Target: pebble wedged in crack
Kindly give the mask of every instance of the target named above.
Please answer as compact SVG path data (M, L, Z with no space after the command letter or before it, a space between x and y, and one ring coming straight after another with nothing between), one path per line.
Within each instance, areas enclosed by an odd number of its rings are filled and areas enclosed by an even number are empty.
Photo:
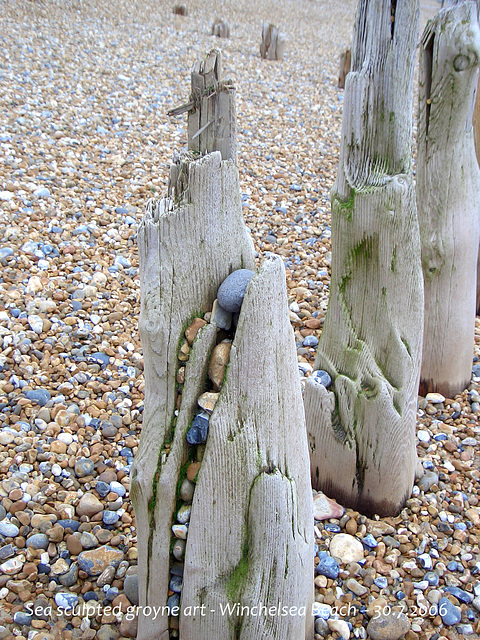
M186 117L168 120L164 114L188 94L192 63L218 42L208 34L218 3L190 0L188 18L174 17L167 3L117 1L3 2L1 15L0 100L0 288L0 637L41 640L135 637L135 621L118 621L105 607L138 603L134 517L129 498L129 471L138 443L143 407L143 362L137 328L139 296L136 232L148 198L166 195L171 155L186 145ZM222 17L231 24L231 38L221 41L225 71L237 86L239 166L243 211L260 259L271 251L283 256L287 271L290 317L295 332L301 376L309 376L327 304L330 278L330 194L338 159L343 92L335 88L339 55L350 44L355 2L297 1L292 15L292 2L222 3ZM374 616L388 617L388 606L408 616L407 640L472 637L479 633L480 591L478 418L480 367L477 362L470 390L455 398L420 398L418 451L427 472L399 517L373 521L347 509L343 516L315 523L318 552L316 563L317 638L347 634L364 639ZM258 48L262 21L278 23L289 39L283 63L260 61ZM330 542L338 533L353 535L363 547L363 559L341 565L330 554ZM58 616L58 606L87 605L95 612L86 616ZM181 497L189 502L198 463L191 463ZM179 561L186 550L180 537L173 552ZM214 398L207 398L202 408L212 410ZM480 355L477 320L475 355ZM35 604L35 615L29 614L28 603Z

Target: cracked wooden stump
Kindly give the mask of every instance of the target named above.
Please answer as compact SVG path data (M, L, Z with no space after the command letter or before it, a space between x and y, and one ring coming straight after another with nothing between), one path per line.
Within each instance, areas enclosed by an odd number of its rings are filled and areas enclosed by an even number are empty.
M264 23L262 27L262 39L260 47L260 54L262 58L272 60L283 60L285 49L285 37L274 24Z
M326 370L333 382L328 390L311 377L306 384L305 405L313 485L345 505L367 514L393 515L399 512L412 490L416 465L415 436L416 411L422 341L423 295L419 235L411 162L411 122L413 73L418 20L418 2L411 0L399 3L384 0L374 3L361 0L357 13L352 54L352 69L346 78L345 98L339 172L332 194L332 272L330 301L315 361L315 369Z
M480 173L475 154L472 118L480 56L480 35L474 3L465 3L439 12L426 26L421 43L417 175L417 200L422 246L422 259L425 289L425 323L420 388L421 395L436 391L451 399L467 387L471 378L475 326L477 261L480 233Z
M211 353L222 336L213 322L200 328L188 354L180 390L178 377L185 330L195 317L211 310L220 285L231 272L241 268L255 270L253 244L243 221L236 155L236 139L221 129L229 144L222 147L229 159L222 159L221 151L208 152L217 141L210 136L203 152L190 151L180 156L170 170L170 198L150 203L138 233L141 288L141 311L139 326L144 354L145 404L141 438L132 473L131 494L136 516L139 574L139 615L138 640L201 639L290 640L313 639L313 512L306 432L293 335L288 316L284 268L280 258L268 259L249 283L230 352L229 366L209 423L207 445L191 449L185 438L199 409L197 399L207 389L207 374ZM172 526L176 522L182 480L191 461L199 463L182 565L174 558ZM170 571L184 575L178 617L168 615ZM217 100L217 91L202 94L175 112L189 111L189 118L196 118L199 111L212 113L210 102ZM304 607L303 615L248 614L244 608L259 605ZM202 66L194 69L198 76L219 68L219 52L213 53ZM224 111L214 109L213 131ZM156 607L157 615L146 615L143 606Z

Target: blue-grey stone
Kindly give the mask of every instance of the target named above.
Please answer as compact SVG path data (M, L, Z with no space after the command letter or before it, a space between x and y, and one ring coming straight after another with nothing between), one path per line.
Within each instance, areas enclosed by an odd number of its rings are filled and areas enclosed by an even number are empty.
M93 591L89 591L83 595L83 598L85 602L91 601L98 601L98 595Z
M118 588L114 587L109 587L105 594L105 598L109 601L113 601L119 594L119 592Z
M56 524L58 524L64 528L65 529L69 528L70 529L74 532L76 532L80 526L80 522L72 519L60 519L62 520L58 520Z
M30 547L34 549L40 549L47 550L49 543L49 539L47 535L42 533L38 533L31 536L27 539L26 543L27 547Z
M424 579L428 582L430 586L438 586L439 582L439 576L436 572L432 571L428 572L424 575Z
M77 605L79 600L77 595L72 593L64 592L60 592L55 595L55 601L58 607L60 607L64 610L68 610L71 609Z
M51 399L51 395L46 389L36 388L38 389L28 390L25 393L25 397L33 402L36 402L38 405L43 406Z
M198 445L206 443L208 435L208 421L205 425L205 422L198 426L192 426L188 431L186 437L187 442L191 445Z
M232 313L227 311L219 304L217 299L217 303L215 309L215 313L212 321L216 324L219 329L229 330L232 324Z
M217 299L222 308L231 313L238 313L241 308L247 286L254 274L253 271L246 269L239 269L230 274L223 282L218 289Z
M453 595L458 600L467 604L471 603L473 599L473 595L470 593L455 586L449 586L451 587L446 587L445 591Z
M77 460L74 467L75 475L80 478L87 476L92 474L94 470L94 463L91 459L82 457Z
M319 341L317 337L312 335L308 335L303 341L302 344L304 347L315 347L317 346Z
M13 250L9 247L4 247L0 248L0 260L5 258L11 255L13 255Z
M387 588L388 584L388 581L386 577L377 577L374 581L374 583L378 588L383 589Z
M13 622L16 624L21 625L25 625L29 626L31 624L33 616L23 611L18 611L14 614L13 618Z
M457 626L456 629L460 636L470 635L474 633L473 628L471 624L463 624Z
M128 599L133 605L139 605L138 584L138 577L137 573L132 575L126 575L124 582L124 592Z
M110 491L117 494L117 495L121 497L125 496L126 492L126 489L123 484L120 483L116 481L112 481L110 484Z
M96 486L95 484L95 489L100 496L101 497L106 497L110 490L109 484L106 483L102 481L97 481Z
M175 593L181 593L182 589L183 582L181 577L174 575L173 575L170 580L169 585L170 590L174 592Z
M180 607L180 595L177 593L175 593L167 599L167 607L168 605L170 611L179 607ZM174 612L178 615L178 609Z
M87 357L89 361L92 361L98 364L105 365L105 366L109 364L110 360L110 356L104 353L100 352L96 352L94 353L87 356Z
M322 385L326 388L327 388L331 385L332 381L330 375L325 371L321 370L317 370L313 372L312 376L311 376L314 381Z
M430 470L427 470L422 477L418 480L417 485L421 490L425 492L429 491L432 486L438 484L439 479L438 474Z
M42 187L38 189L37 189L33 192L34 196L41 198L46 198L50 197L50 191L46 187Z
M456 571L457 569L457 562L455 561L449 561L446 566L449 571Z
M102 517L104 524L109 525L113 525L117 523L120 517L115 511L105 510L103 513Z
M447 597L441 597L438 603L438 610L441 616L442 620L445 625L450 626L457 624L461 621L461 612L459 608L454 605Z
M72 563L68 571L64 574L58 577L59 582L65 587L71 587L75 585L77 581L78 577L78 567L77 563Z
M405 599L406 595L403 591L400 590L395 593L395 598L396 596L397 600L401 600Z
M338 577L340 569L339 565L336 560L325 551L318 552L319 563L316 567L317 574L323 575L331 579L335 579Z
M19 528L11 522L5 520L0 522L0 535L7 537L13 538L19 535Z
M335 533L339 533L341 532L341 528L339 525L332 523L331 523L328 522L324 524L324 529L327 531Z
M15 548L12 544L8 544L1 547L0 548L0 561L2 562L14 556L15 554Z
M378 546L378 543L372 534L369 534L362 539L363 544L370 548L374 548Z
M51 571L51 567L49 564L39 563L39 565L37 567L38 573L41 574L49 574Z

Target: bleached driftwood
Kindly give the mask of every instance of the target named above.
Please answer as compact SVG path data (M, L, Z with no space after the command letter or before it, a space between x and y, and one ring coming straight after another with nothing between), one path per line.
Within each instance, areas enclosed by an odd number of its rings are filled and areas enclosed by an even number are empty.
M198 409L197 400L204 391L210 356L218 338L214 322L200 329L189 353L180 394L178 380L183 334L193 317L211 309L220 284L234 269L255 269L253 244L243 222L237 166L232 159L222 160L219 150L199 158L192 151L180 157L171 171L169 191L172 197L150 205L139 229L141 296L140 333L144 352L145 406L141 440L132 470L131 498L135 509L139 560L139 617L138 640L167 640L180 632L180 640L227 639L256 640L260 639L313 638L313 620L310 607L313 596L313 508L308 469L308 450L293 336L288 318L284 268L280 258L268 260L248 286L231 349L229 367L210 421L207 445L194 449L195 460L201 464L197 477L185 551L180 616L170 621L166 610L170 580L172 531L183 477L193 450L187 446L186 434ZM252 611L250 615L240 607L260 604L277 607L286 605L306 608L301 616L284 616ZM144 613L146 604L161 612L155 616Z
M330 300L314 368L326 370L334 381L328 391L312 379L306 381L305 406L311 456L311 471L313 485L346 505L368 514L392 515L401 509L413 486L416 464L415 437L416 408L422 340L423 296L419 235L411 161L411 124L413 72L419 13L418 0L408 0L397 4L394 16L391 1L372 2L360 0L355 25L351 70L346 79L339 172L332 194L332 272Z
M230 28L228 22L225 20L220 19L216 19L212 25L211 31L211 35L222 38L230 38Z
M180 621L180 638L202 640L214 638L252 640L266 638L278 640L313 637L313 619L308 610L313 596L312 507L307 443L295 347L288 315L284 268L280 258L274 257L266 260L248 286L231 351L228 372L210 422L209 436L195 491L185 559L183 600L194 606L206 605L206 611L215 610L215 615L183 616ZM281 602L284 607L307 607L307 616L239 615L236 606L233 615L221 615L226 604L249 608L263 604L276 606Z
M345 79L351 68L351 49L348 49L341 53L340 60L338 80L338 87L343 89L345 86Z
M283 60L285 49L285 38L284 34L280 33L278 28L274 24L264 23L262 29L262 39L260 47L260 54L262 58L273 60Z
M420 389L420 394L437 391L448 397L453 397L467 387L471 378L476 308L476 287L477 261L480 232L480 173L475 155L472 116L480 55L480 36L474 3L468 2L441 11L427 24L422 38L420 72L417 175L417 200L422 246L422 259L425 289L425 324Z

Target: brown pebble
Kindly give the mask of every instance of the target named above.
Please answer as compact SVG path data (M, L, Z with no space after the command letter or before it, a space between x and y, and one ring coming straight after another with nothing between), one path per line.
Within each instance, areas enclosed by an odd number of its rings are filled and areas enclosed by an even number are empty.
M193 343L200 328L206 325L206 321L201 318L195 318L191 325L187 328L185 332L185 336L190 347Z
M68 535L66 542L68 551L73 555L78 555L84 550L80 541L80 534L75 533L69 536Z
M201 465L201 463L199 462L192 462L187 468L186 475L188 479L192 482L194 482Z

